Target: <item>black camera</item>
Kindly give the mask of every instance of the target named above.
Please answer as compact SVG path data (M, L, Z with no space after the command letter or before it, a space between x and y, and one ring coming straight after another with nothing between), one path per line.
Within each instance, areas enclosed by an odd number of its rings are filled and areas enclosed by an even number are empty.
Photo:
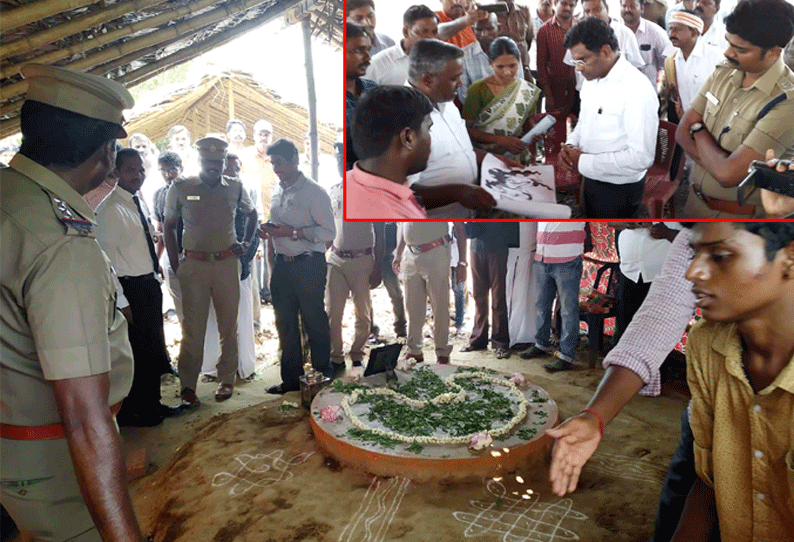
M788 169L784 172L780 172L763 161L754 161L750 164L748 176L738 185L738 201L739 205L744 205L757 188L761 188L794 198L794 170Z

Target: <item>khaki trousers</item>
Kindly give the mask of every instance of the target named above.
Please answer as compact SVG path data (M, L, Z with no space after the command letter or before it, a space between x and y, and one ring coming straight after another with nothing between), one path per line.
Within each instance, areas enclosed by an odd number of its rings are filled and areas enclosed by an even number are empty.
M226 384L235 384L238 361L238 347L237 332L240 289L240 260L234 256L218 261L201 261L185 257L177 271L182 293L183 315L183 335L178 366L182 390L187 388L195 390L203 359L204 342L211 299L215 310L221 344L221 353L217 366L217 374L220 382Z
M327 283L325 294L325 303L327 308L330 328L331 349L330 353L331 361L338 364L344 363L342 332L342 320L348 295L352 293L355 315L355 332L350 351L350 357L352 361L362 361L364 357L364 347L370 331L371 319L370 313L371 305L369 278L374 266L374 258L371 254L351 259L333 258L328 262Z
M423 253L415 254L406 247L403 262L403 273L406 307L408 315L408 335L407 339L408 353L418 355L422 354L423 330L426 317L426 311L428 296L433 313L435 351L437 356L449 356L452 348L449 342L449 307L450 283L448 278L450 265L450 244L445 244Z
M0 472L3 482L0 488L0 501L21 531L35 540L45 542L102 542L80 490L66 438L61 439L32 441L2 440L2 458Z

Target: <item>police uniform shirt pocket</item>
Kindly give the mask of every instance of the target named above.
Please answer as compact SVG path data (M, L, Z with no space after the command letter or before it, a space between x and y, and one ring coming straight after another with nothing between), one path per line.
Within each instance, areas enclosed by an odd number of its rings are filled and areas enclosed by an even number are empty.
M717 135L718 142L722 148L727 150L732 151L742 144L754 127L755 121L746 119L742 116L740 112L736 111L729 120L726 126L721 128L721 132L713 132Z

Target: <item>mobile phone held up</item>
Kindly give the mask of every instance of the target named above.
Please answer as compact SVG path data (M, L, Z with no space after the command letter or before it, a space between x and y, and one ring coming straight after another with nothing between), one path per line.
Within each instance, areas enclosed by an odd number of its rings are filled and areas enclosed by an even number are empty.
M494 2L496 3L482 4L476 4L477 9L492 13L505 13L509 11L507 4L504 2Z

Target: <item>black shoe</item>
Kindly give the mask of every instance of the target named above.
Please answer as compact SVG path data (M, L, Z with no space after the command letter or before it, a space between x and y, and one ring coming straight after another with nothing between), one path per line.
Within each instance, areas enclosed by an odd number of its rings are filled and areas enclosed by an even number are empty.
M557 359L552 363L542 365L547 372L552 373L563 371L571 370L573 368L573 364L568 362L561 359Z
M291 391L297 391L300 389L299 386L295 387L286 386L283 382L282 384L275 385L268 388L266 390L267 393L272 394L282 395Z
M180 405L173 407L163 404L159 404L157 411L163 418L167 418L175 416L183 412L184 410L184 406Z
M146 414L141 413L125 412L121 411L116 419L117 423L120 427L153 427L162 423L164 418L159 412L154 412Z
M524 359L530 359L549 356L552 354L541 349L534 345L519 353L520 357Z

